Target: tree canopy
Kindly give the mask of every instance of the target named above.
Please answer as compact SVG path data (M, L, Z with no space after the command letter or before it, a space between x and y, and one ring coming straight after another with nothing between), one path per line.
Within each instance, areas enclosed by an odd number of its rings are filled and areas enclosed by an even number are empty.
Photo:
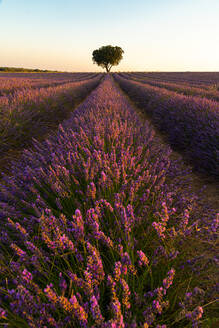
M107 72L111 72L110 71L113 65L114 66L118 65L122 58L123 58L123 54L124 52L121 47L108 45L106 46L102 46L102 47L98 49L93 51L92 55L93 57L92 58L93 62L97 64L99 66L106 69Z

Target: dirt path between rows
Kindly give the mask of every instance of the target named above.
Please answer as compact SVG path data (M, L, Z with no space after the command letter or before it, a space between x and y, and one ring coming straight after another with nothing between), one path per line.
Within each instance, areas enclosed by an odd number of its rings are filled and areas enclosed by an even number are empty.
M171 148L172 152L169 159L178 160L182 160L182 168L186 169L187 168L191 168L192 172L189 177L191 178L191 184L190 186L193 193L200 195L201 192L201 198L204 204L207 204L210 208L216 210L214 211L219 212L219 182L214 179L214 178L195 172L193 168L188 164L184 160L183 155L176 151L172 149L170 145L167 141L167 137L158 130L153 124L151 119L147 113L138 107L136 106L135 102L131 100L129 96L122 90L118 83L117 83L114 78L114 82L127 99L138 114L142 122L148 122L155 132L155 135L160 139L162 144Z

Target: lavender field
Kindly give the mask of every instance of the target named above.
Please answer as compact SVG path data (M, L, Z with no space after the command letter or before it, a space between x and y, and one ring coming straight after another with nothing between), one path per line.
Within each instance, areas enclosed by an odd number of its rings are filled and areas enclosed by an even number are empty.
M215 185L219 175L219 73L155 73L134 72L109 74L93 73L0 73L0 221L0 326L14 328L86 327L117 328L218 327L219 320L218 311L218 239L219 211L218 204L207 201L203 194L205 177L213 179ZM193 178L197 174L201 174L202 183L195 190Z

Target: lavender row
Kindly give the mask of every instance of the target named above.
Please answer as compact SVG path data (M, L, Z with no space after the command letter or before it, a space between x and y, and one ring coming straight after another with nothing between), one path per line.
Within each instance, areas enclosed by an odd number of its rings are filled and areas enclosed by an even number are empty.
M214 85L214 88L216 84L207 84L203 82L199 81L196 82L192 80L182 79L175 77L169 77L168 79L168 73L162 77L155 73L132 72L131 72L127 73L121 73L119 74L123 77L127 77L125 76L130 75L135 78L141 80L155 81L159 83L159 82L172 83L176 83L182 86L186 85L190 85L191 87L195 87L200 88L206 90L210 90Z
M23 80L26 84L25 88L21 82L20 89L17 85L14 90L6 95L0 97L0 110L6 112L8 107L20 107L24 103L31 102L32 98L36 98L36 97L40 98L40 93L42 93L42 97L44 97L44 93L51 93L53 89L55 91L60 89L58 87L68 88L77 84L74 83L84 82L88 82L88 81L99 77L100 79L102 76L102 74L92 74L86 78L76 76L71 80L63 80L59 81L55 80L51 81L47 80L38 80L37 83L31 83L31 81ZM57 89L54 88L57 87Z
M60 74L60 79L48 79L45 77L42 79L35 79L23 78L19 78L13 79L15 78L5 79L7 78L0 79L0 111L6 111L6 107L12 106L16 104L18 105L23 102L26 102L30 96L30 92L31 92L35 89L41 90L58 86L68 86L69 83L87 81L90 79L93 79L101 76L101 74L94 74L92 73L84 75L83 73L78 74L74 73L73 77L70 79L64 79L65 74ZM22 96L22 100L21 98L20 94Z
M160 81L146 79L142 78L140 79L133 74L128 73L124 73L120 75L125 78L133 80L148 85L166 89L172 91L188 96L196 96L204 98L207 98L212 100L219 101L219 88L218 90L215 86L215 89L211 88L212 89L205 89L198 87L193 87L189 84L187 84L181 85L176 82L175 83L171 83Z
M98 85L102 76L98 75L97 77L79 82L73 82L53 87L34 89L24 89L16 91L10 98L10 100L0 108L0 153L5 154L8 150L23 147L31 141L32 137L37 137L40 135L45 134L50 126L61 122L73 108L80 101L93 89Z
M7 73L5 74L0 74L0 97L7 97L11 93L19 89L24 89L32 87L38 88L58 85L61 84L79 81L84 80L95 77L98 74L90 73L76 73L68 74L70 73L48 74L29 74L31 73L25 74L19 74Z
M199 258L194 251L192 256L190 246L195 238L197 251L201 243L201 235L207 232L208 237L212 244L217 225L216 220L207 226L198 221L194 203L194 198L190 193L181 191L183 184L187 184L186 172L181 171L180 164L169 160L170 149L162 146L153 136L153 132L148 125L141 122L130 104L122 93L114 85L110 77L106 77L99 87L75 110L70 119L64 122L60 127L57 135L42 143L35 142L35 150L25 151L22 160L14 164L11 177L5 176L0 195L2 228L1 241L0 322L10 327L93 327L130 328L141 327L150 327L165 328L170 324L176 327L199 326L199 322L208 319L203 317L205 301L214 305L214 291L209 287L208 292L198 287L203 273L197 275ZM202 262L208 274L208 263Z
M13 78L26 79L37 80L41 79L60 80L70 80L75 78L76 76L85 78L89 76L94 73L86 72L76 72L78 73L65 72L61 73L61 72L54 73L50 72L35 73L29 72L0 72L0 78Z
M126 93L147 113L152 117L152 121L160 131L165 133L171 146L179 150L183 151L186 157L194 166L198 170L217 177L219 173L218 161L219 149L219 106L217 102L211 101L203 98L183 96L167 90L143 84L125 79L116 74L115 78Z
M219 84L219 72L133 72L136 76L140 77L147 78L154 80L158 80L167 82L186 83L188 84L205 88L217 85Z

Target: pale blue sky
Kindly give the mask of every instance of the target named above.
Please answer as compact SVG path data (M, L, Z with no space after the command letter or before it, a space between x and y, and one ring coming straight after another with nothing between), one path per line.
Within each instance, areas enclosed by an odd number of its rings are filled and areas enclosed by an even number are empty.
M117 45L122 47L125 52L123 62L113 70L131 71L219 71L219 0L113 0L109 1L95 0L0 0L0 66L28 67L32 68L53 69L71 71L101 71L101 69L92 63L92 51L103 45Z

